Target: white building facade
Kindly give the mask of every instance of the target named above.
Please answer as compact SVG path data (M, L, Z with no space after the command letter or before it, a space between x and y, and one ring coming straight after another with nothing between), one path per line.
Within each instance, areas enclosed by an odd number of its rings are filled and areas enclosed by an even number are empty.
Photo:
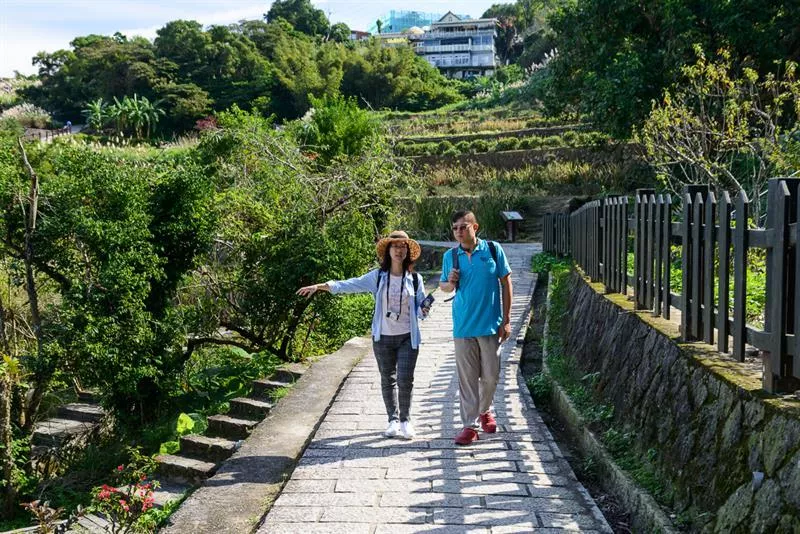
M448 77L459 78L468 78L478 76L493 76L497 65L495 42L498 24L497 19L462 19L450 11L437 22L430 25L430 29L414 39L416 52L424 57L429 63L438 68Z

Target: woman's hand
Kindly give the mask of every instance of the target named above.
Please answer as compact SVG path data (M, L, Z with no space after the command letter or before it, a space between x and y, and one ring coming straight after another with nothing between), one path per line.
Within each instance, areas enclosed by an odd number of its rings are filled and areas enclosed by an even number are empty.
M306 297L310 297L315 294L319 290L318 285L314 285L306 286L299 289L295 294Z

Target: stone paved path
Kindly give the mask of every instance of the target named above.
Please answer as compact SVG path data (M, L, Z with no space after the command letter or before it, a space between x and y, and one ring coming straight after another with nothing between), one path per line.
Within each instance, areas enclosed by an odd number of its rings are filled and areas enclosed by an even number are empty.
M461 429L458 407L458 390L452 338L451 306L439 291L430 317L422 323L423 342L416 371L412 417L418 433L416 440L386 439L381 433L387 425L375 358L368 356L352 371L287 484L264 521L259 533L301 533L394 534L424 532L435 533L586 532L611 532L599 509L573 474L535 408L517 368L535 280L529 269L532 254L541 250L539 245L522 245L504 245L512 267L515 299L512 308L512 339L504 345L501 378L494 401L499 427L496 435L481 434L478 442L468 447L455 447L452 437Z

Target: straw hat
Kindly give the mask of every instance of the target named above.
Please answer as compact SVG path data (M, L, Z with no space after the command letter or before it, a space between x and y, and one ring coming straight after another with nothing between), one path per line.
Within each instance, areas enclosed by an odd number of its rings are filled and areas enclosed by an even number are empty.
M409 250L409 257L412 262L417 260L421 254L421 249L419 244L414 240L409 238L408 234L404 231L396 230L389 234L389 236L381 239L376 246L376 252L378 257L382 262L387 248L391 244L397 242L404 242L408 244Z

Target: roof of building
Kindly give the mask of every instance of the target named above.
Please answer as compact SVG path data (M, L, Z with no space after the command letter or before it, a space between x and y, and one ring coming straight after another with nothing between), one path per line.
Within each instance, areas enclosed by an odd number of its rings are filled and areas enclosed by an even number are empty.
M431 24L431 29L437 27L470 24L468 25L498 24L498 20L495 18L484 18L478 19L462 18L450 11L449 11L438 21Z

